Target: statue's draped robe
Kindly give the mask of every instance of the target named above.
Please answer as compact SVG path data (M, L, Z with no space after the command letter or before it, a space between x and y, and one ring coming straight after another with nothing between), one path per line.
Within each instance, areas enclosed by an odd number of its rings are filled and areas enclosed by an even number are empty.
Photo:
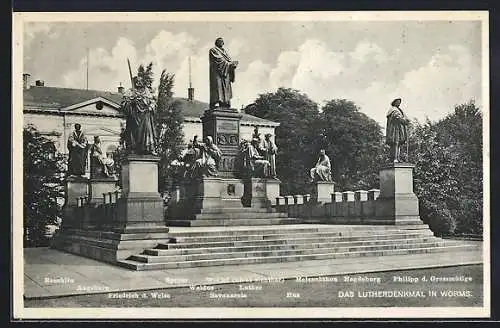
M327 155L323 155L325 156L319 158L317 163L315 167L311 169L310 173L311 177L313 180L322 181L331 181L331 165L329 157Z
M222 153L218 147L214 144L200 144L198 149L200 150L200 157L196 160L193 168L193 172L192 177L209 176L216 176L218 172L218 164L222 156Z
M409 121L404 113L400 108L393 106L392 105L387 114L386 139L386 143L392 146L399 145L406 142L408 136L407 131L407 126Z
M256 147L249 142L242 150L244 159L244 169L248 172L254 177L268 177L270 173L270 168L269 170L270 164L268 160L267 160L261 155Z
M270 176L272 177L276 177L276 167L275 156L277 151L277 147L273 141L271 140L264 140L263 143L263 147L265 150L265 159L269 162L270 166Z
M68 175L76 175L80 176L85 174L86 168L87 157L88 149L88 141L86 137L82 131L78 132L74 130L68 139L67 146L69 152L68 167Z
M104 175L109 176L111 176L113 172L113 167L114 163L113 159L109 158L103 154L102 148L101 148L100 144L96 144L94 143L90 148L90 153L93 160L91 163L94 162L93 165L98 165L102 168Z
M232 89L231 84L235 79L235 71L231 64L232 60L225 50L216 46L209 50L209 68L210 90L210 104L214 104L218 102L225 104L229 104L232 97Z
M154 121L154 113L155 101L148 89L144 89L140 90L136 89L128 92L125 96L122 104L126 117L126 124L125 137L126 147L134 153L139 154L152 154L155 150L156 131Z

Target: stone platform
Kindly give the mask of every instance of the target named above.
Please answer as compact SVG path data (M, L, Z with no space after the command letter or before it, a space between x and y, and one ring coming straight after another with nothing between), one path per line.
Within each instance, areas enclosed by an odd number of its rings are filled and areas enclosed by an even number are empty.
M166 221L168 226L232 226L275 225L298 223L297 219L291 218L285 213L279 213L272 207L276 202L276 198L279 194L279 180L273 179L261 179L257 178L245 179L222 177L207 177L183 183L180 187L180 196L178 201L170 203L166 212Z
M382 225L371 226L367 225L332 225L300 224L275 226L243 227L170 228L169 242L158 241L157 245L118 262L119 265L133 270L156 270L182 268L288 262L386 256L434 253L444 253L455 251L466 251L471 249L471 244L436 238L426 224L417 224L396 226Z

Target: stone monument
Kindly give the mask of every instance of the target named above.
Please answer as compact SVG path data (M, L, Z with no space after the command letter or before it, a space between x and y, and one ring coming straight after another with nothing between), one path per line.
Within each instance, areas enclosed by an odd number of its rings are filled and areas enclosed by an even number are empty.
M242 175L238 163L241 159L240 138L240 122L243 115L237 110L231 107L231 100L233 93L232 84L235 80L235 72L238 65L238 61L233 61L224 47L224 42L222 38L217 38L214 47L209 50L209 65L210 103L201 118L203 131L203 141L201 148L196 136L186 153L190 160L185 160L186 169L185 178L180 187L178 201L169 204L167 216L169 220L203 218L206 213L216 213L223 218L230 210L234 213L247 207L269 208L271 204L270 199L274 200L279 194L279 181L275 180L268 192L266 187L270 169L270 163L262 157L267 164L265 168L266 173L258 177L250 175ZM203 149L212 143L217 149L217 160L213 158L214 150L211 155ZM211 157L215 160L216 169L207 169L207 157L209 162ZM206 174L209 170L214 174Z
M132 89L125 93L121 105L126 117L125 138L125 147L126 157L122 165L121 181L122 185L122 195L117 201L117 217L119 221L115 223L114 230L121 232L142 232L167 231L163 216L163 201L158 188L158 164L161 159L157 156L156 145L157 139L154 118L156 103L151 90L151 83L137 76L132 79Z
M313 183L313 189L311 197L312 201L320 203L325 203L331 201L331 194L333 194L335 190L334 186L334 182L332 181L331 166L330 160L324 149L320 149L318 160L314 168L310 169L310 175L311 183Z
M386 138L386 142L391 148L391 161L395 162L401 162L401 146L407 142L408 136L408 126L410 122L406 115L400 107L401 102L401 98L398 98L392 101L391 106L387 114Z
M103 152L101 146L101 141L99 136L94 136L94 142L90 147L90 169L89 192L89 202L95 206L103 203L103 194L117 190L117 184L118 180L114 171L114 160L106 156Z
M67 141L67 147L69 156L68 161L68 169L65 181L65 201L63 207L63 227L72 227L79 226L80 223L76 220L74 213L77 203L77 199L89 196L89 188L88 179L86 176L85 178L88 149L88 140L81 128L81 124L77 123L74 125L75 130L72 132Z

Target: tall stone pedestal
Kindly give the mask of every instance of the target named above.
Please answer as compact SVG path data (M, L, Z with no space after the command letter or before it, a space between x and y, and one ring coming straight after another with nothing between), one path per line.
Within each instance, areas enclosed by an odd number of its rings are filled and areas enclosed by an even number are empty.
M147 156L129 155L122 166L122 197L117 200L117 222L113 222L113 231L120 232L152 232L160 230L162 231L169 230L165 227L163 208L163 200L158 191L158 167L159 157L151 156Z
M77 207L77 198L89 196L89 186L87 178L70 176L66 179L65 194L65 202L63 208L63 215L62 228L68 228L80 226L80 222L76 222L75 212L75 208Z
M311 195L311 199L313 202L322 203L326 203L331 202L331 196L335 191L335 183L332 181L317 181L314 183L313 190Z
M116 180L93 179L89 181L68 181L67 192L68 205L74 206L73 199L85 192L88 185L90 195L89 202L73 213L72 217L80 221L68 228L62 229L52 242L52 247L76 254L106 262L115 263L126 259L131 255L140 253L145 249L169 242L168 229L164 219L163 200L158 191L158 166L159 158L154 156L127 156L122 166L122 195L118 199L108 200L103 204L102 193L114 191Z
M239 146L240 126L240 122L242 115L235 109L222 110L218 109L209 109L211 110L206 110L201 118L203 126L203 140L207 136L212 136L214 142L219 148L223 154L219 166L219 176L222 177L236 178L236 159L238 152Z
M377 200L376 217L392 221L396 224L403 222L413 221L420 222L418 198L413 191L413 171L414 165L409 163L395 163L380 170L380 194Z

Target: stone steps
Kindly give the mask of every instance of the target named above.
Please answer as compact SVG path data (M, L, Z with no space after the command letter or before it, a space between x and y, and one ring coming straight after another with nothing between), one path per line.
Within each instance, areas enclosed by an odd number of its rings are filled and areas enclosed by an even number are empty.
M167 226L180 227L199 227L222 226L244 226L267 225L294 224L302 222L298 219L294 218L289 218L285 216L283 217L274 218L246 219L231 218L221 219L199 219L195 220L185 219L167 219ZM235 217L239 217L239 215L235 215Z
M187 237L202 236L206 237L215 236L219 237L228 236L254 234L277 234L281 233L292 234L299 233L322 232L335 232L339 233L358 232L368 233L384 231L395 231L399 232L409 230L428 230L428 224L419 223L421 224L408 225L401 227L396 227L393 225L380 226L376 225L371 226L367 225L312 225L308 224L296 225L286 225L278 226L272 225L268 226L240 227L228 227L223 229L219 227L185 228L178 228L174 227L170 229L169 237Z
M268 208L250 208L238 207L236 208L204 208L200 210L200 214L210 214L217 213L215 214L226 213L276 213L275 209L270 207Z
M148 249L144 250L143 254L157 256L180 255L202 254L219 253L248 252L266 250L289 250L315 248L332 248L346 245L352 247L359 246L382 245L398 244L421 243L441 240L433 236L431 237L424 237L400 239L385 239L358 241L315 242L311 243L292 243L256 245L236 246L209 247L193 248L182 248L174 249L170 248L166 249L158 248Z
M324 253L300 255L269 256L236 258L216 259L188 261L166 262L154 263L145 263L127 259L118 261L117 265L135 270L156 270L178 268L203 267L210 266L233 265L286 262L314 260L320 260L342 258L347 258L371 256L384 256L395 255L416 254L440 252L466 250L470 249L469 245L465 245L438 246L414 248L406 248L382 250L360 251L354 252Z
M429 241L427 242L407 243L403 244L399 243L395 244L393 243L376 245L356 246L351 245L323 248L312 247L299 249L289 249L249 251L230 252L218 253L191 254L185 255L163 255L159 256L142 254L133 256L128 259L145 263L161 263L170 262L189 261L208 260L224 258L224 259L237 258L251 258L269 256L284 256L301 255L324 254L342 253L351 252L359 252L380 250L403 249L410 249L448 246L445 241Z
M225 220L234 219L263 219L284 218L288 218L288 214L280 212L261 212L247 211L243 210L239 212L210 213L195 214L194 217L195 220L217 220L221 219Z
M391 238L399 239L406 238L411 238L428 237L433 236L432 231L425 231L402 232L396 232L384 234L380 233L368 235L359 234L350 236L346 235L333 234L328 236L317 236L313 235L309 236L302 236L298 235L288 236L283 235L275 238L244 240L225 240L221 241L217 239L214 241L202 241L161 244L163 243L158 244L157 248L166 249L179 249L196 248L219 247L232 247L253 246L272 245L295 244L307 244L321 242L355 241L378 240L376 239Z
M171 236L170 244L190 244L194 243L205 244L215 242L242 241L263 241L278 240L291 241L297 239L317 240L327 238L337 238L347 240L351 237L360 238L370 237L371 231L366 232L362 231L337 231L326 231L304 232L291 231L286 233L281 232L275 233L258 233L254 232L250 233L243 233L235 235L209 236ZM387 230L382 234L376 235L380 237L391 233L393 236L402 235L432 235L432 232L426 229L418 230L404 231L393 229L395 230Z

